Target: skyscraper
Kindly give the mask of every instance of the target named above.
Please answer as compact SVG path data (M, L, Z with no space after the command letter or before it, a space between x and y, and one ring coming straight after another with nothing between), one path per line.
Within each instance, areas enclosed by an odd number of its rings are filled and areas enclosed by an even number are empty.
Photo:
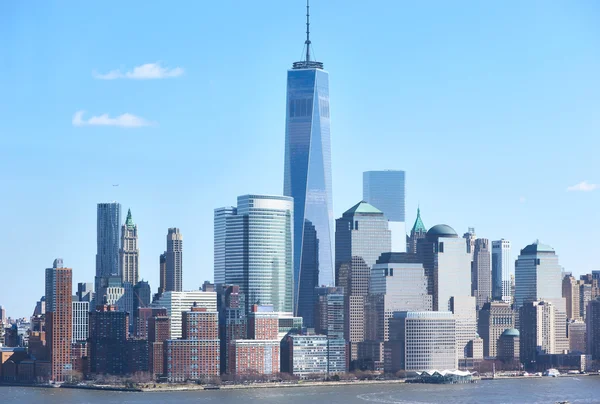
M355 360L358 356L358 343L365 341L365 307L367 300L372 267L382 253L391 251L391 233L388 228L388 221L380 210L362 200L343 214L341 218L336 220L336 232L335 236L336 248L336 286L342 286L346 294L346 338L350 345L350 359Z
M130 283L134 285L138 282L139 274L139 260L138 237L137 226L132 219L131 211L129 208L125 224L121 227L121 247L119 251L120 261L120 271L122 281Z
M72 270L69 268L64 268L62 259L56 259L52 268L46 269L45 274L46 306L46 321L47 343L49 350L51 366L51 380L58 382L62 382L67 380L71 364L72 320Z
M389 226L392 236L392 244L391 251L396 252L406 252L405 202L405 172L400 170L387 170L383 171L368 171L363 173L363 199L370 204L382 211L389 222Z
M121 205L115 201L110 203L99 203L97 206L97 240L96 271L95 288L97 301L101 302L104 294L104 289L107 285L107 279L112 276L116 276L120 277L119 253L120 237L121 215Z
M297 309L299 291L304 289L301 284L303 264L314 265L315 260L303 260L303 254L311 254L307 250L314 251L314 243L305 242L305 227L309 221L314 227L318 244L319 284L323 285L333 285L334 269L333 263L332 240L333 211L332 200L330 125L329 92L328 74L323 68L323 63L311 59L311 42L309 38L309 14L307 5L307 34L305 44L305 60L295 62L287 74L286 127L284 170L284 195L293 197L294 207L294 295L294 305Z
M225 269L224 280L227 285L238 285L242 294L246 296L246 313L253 304L272 305L277 312L293 312L293 201L289 196L245 195L237 198L237 208L223 208L215 210L215 234L224 234L222 242L215 246L225 251L215 250L215 257L222 260L221 266ZM223 275L216 273L215 277L221 277L221 283Z
M166 291L182 291L182 246L183 238L178 228L170 228L169 227L167 237L166 266Z
M483 349L485 358L495 358L497 355L497 346L499 338L505 330L514 328L515 316L510 304L505 302L497 301L493 301L484 304L479 314L478 325L478 332L483 340L484 345Z
M562 295L566 301L566 315L569 320L575 320L582 319L580 307L580 284L573 276L565 275L562 281Z
M492 293L491 260L489 239L480 238L475 240L474 246L472 268L472 295L476 297L476 303L477 311L481 309L485 303L491 301Z
M417 254L417 243L419 239L425 238L427 231L424 225L420 215L420 208L418 208L417 213L417 217L413 226L410 233L407 244L407 253Z
M502 300L508 303L512 303L513 297L511 291L511 269L512 265L510 252L511 246L510 241L503 239L495 241L492 241L492 294L493 300Z
M592 355L592 360L600 360L600 297L588 302L586 319L587 341L587 352Z
M556 337L557 335L556 328L557 323L556 316L556 308L551 302L534 300L535 301L528 300L519 308L520 326L520 355L521 361L526 368L530 369L539 354L556 354L562 352L557 345Z
M444 311L449 310L450 296L471 296L471 257L467 250L464 239L459 238L456 232L449 226L441 224L431 228L424 239L420 239L417 244L417 251L425 270L428 280L428 294L433 295L433 311Z

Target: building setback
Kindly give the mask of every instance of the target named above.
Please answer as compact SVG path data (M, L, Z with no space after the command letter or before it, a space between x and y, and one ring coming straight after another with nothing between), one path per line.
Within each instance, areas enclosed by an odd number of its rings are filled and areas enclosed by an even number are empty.
M56 259L52 268L46 269L45 277L46 303L46 330L47 334L46 339L49 350L49 357L51 365L51 380L58 382L65 382L70 374L71 362L71 346L73 330L72 319L72 269L63 267L63 263L62 259Z

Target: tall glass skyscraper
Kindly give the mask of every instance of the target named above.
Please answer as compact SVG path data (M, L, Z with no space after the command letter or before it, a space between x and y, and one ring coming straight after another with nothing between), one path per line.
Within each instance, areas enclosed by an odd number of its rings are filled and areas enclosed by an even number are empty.
M406 252L406 246L407 242L406 238L405 215L405 172L398 170L386 170L384 171L368 171L363 173L363 200L374 206L383 212L389 223L389 228L392 232L392 252Z
M219 243L215 242L215 259L220 259L220 264L215 267L215 278L220 279L220 284L237 285L246 297L246 312L253 304L272 305L275 311L292 313L293 307L293 202L291 198L282 196L245 195L238 197L237 208L232 207L215 209L215 234L220 236Z
M492 294L493 300L502 300L507 303L512 303L511 282L511 268L513 264L511 260L511 244L509 240L502 239L492 242Z
M110 277L120 277L119 264L120 231L121 221L121 205L115 201L110 203L99 203L97 206L97 243L96 266L96 293L101 303L103 294L102 290L107 286L107 279Z
M333 285L332 230L333 220L330 136L330 122L328 74L323 68L323 63L311 60L310 49L308 11L307 6L307 38L305 42L306 55L305 60L294 63L287 75L286 132L284 170L284 195L294 197L294 311L298 313L298 299L299 291L304 289L301 283L303 279L313 279L313 276L302 276L301 271L314 271L315 260L304 260L303 255L315 250L314 240L318 240L318 260L319 282L323 285ZM316 239L311 232L305 232L304 228L309 221L316 231ZM312 236L305 240L307 234Z

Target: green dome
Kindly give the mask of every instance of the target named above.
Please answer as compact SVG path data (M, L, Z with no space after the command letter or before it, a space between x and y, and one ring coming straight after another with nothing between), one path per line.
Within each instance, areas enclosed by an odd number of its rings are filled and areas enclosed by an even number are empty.
M512 329L507 329L503 332L501 336L512 337L519 337L520 335L519 331L517 329L511 328Z
M521 255L535 255L538 253L554 253L555 251L551 246L544 244L540 243L539 240L538 240L521 250Z
M457 238L458 236L454 229L448 225L442 224L434 226L427 232L426 237L428 241L432 242L437 241L440 237L444 237Z

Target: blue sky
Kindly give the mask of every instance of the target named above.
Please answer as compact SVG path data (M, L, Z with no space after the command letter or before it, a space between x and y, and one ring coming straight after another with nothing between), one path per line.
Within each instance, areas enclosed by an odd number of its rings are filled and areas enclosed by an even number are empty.
M153 293L158 285L158 256L165 248L167 227L180 227L184 237L184 289L194 289L212 276L213 208L235 204L237 195L248 193L282 194L286 70L301 57L304 38L304 4L302 0L244 2L225 0L214 2L97 2L47 1L31 7L16 1L0 3L0 252L4 263L0 278L0 302L12 316L29 316L44 290L44 270L59 256L74 270L74 282L94 281L96 203L118 199L139 225L141 276L150 281ZM313 0L311 26L314 53L330 73L334 209L336 217L362 198L362 171L391 168L407 171L407 216L411 225L419 203L426 227L445 222L462 234L472 225L480 237L511 239L515 260L520 249L537 238L555 247L566 270L579 274L599 268L596 230L600 225L600 159L600 5L593 1L430 2ZM578 184L580 191L566 190Z

